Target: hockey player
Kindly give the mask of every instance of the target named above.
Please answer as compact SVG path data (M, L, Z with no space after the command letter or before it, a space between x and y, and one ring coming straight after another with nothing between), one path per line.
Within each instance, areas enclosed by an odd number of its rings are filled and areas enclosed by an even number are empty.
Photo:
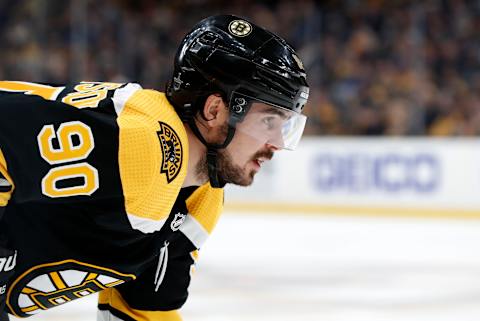
M164 93L144 89L133 83L85 82L63 86L11 81L0 81L0 252L0 320L8 320L7 314L25 317L99 291L98 320L181 320L177 311L187 299L191 268L197 258L198 251L214 228L223 207L223 186L228 183L246 186L251 184L254 176L277 150L295 148L302 134L306 118L301 113L308 97L308 88L303 65L293 49L280 38L246 20L233 16L213 16L202 21L183 39L175 58L174 73Z

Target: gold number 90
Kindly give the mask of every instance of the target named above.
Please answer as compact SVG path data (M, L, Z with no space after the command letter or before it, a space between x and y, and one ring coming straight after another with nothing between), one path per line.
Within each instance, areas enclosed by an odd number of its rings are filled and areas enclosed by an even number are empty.
M52 165L62 164L74 162L86 159L92 151L94 147L94 140L90 127L79 121L74 121L61 124L56 132L53 125L44 125L37 138L40 153L43 159ZM42 194L53 198L83 195L90 195L98 189L99 185L98 173L97 169L85 162L77 163L53 167L42 179ZM72 186L59 186L59 182L67 180L68 179L80 179ZM53 146L54 138L59 146ZM78 139L78 143L74 143L74 137Z

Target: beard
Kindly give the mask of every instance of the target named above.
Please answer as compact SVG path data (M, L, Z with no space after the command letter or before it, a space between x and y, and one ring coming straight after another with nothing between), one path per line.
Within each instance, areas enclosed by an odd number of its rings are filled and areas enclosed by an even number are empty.
M242 167L234 163L233 158L229 151L225 148L218 150L216 168L218 177L221 182L242 186L250 186L253 182L256 171L252 169L250 172L246 172L246 166L248 162ZM207 158L205 153L196 166L196 174L198 179L202 181L206 181L209 179ZM268 149L264 149L254 154L248 161L253 161L258 158L264 157L262 158L272 159L274 153ZM228 126L226 122L220 129L216 143L221 145L228 133Z
M217 155L217 163L216 165L218 178L222 181L226 183L242 186L249 186L253 183L255 174L257 173L254 169L247 172L245 167L240 166L234 163L233 158L229 152L225 149L219 149ZM197 177L203 180L208 180L208 165L206 155L201 158L201 160L197 163L196 170ZM262 150L254 154L248 161L253 161L258 158L263 158L272 159L273 155L273 151L266 149L268 150Z
M227 150L223 149L218 152L217 161L217 172L220 180L226 183L229 183L241 186L248 186L252 184L254 179L256 172L252 170L247 173L245 169L238 165L234 164L233 158Z

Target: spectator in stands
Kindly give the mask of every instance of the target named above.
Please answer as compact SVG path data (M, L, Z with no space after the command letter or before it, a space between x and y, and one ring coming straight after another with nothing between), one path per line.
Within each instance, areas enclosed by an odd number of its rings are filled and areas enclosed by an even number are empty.
M118 81L137 81L149 87L161 89L171 72L166 61L174 53L174 46L185 32L175 22L181 20L184 25L214 13L227 12L248 16L254 21L281 35L298 48L304 58L312 87L311 107L307 108L310 118L306 132L310 134L336 135L477 135L480 131L480 54L480 5L475 1L456 0L417 2L413 1L396 2L378 1L328 1L320 3L312 0L283 1L214 1L200 0L184 2L118 0L73 2L56 0L43 3L33 0L7 0L0 3L0 40L2 44L0 78L62 82L95 79Z

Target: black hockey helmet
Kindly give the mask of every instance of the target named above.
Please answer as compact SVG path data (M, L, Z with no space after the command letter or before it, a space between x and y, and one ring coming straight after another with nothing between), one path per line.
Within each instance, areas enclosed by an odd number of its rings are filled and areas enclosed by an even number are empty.
M216 170L216 151L227 146L233 137L237 123L241 122L255 100L289 112L293 115L300 115L308 99L309 90L303 65L293 49L283 39L264 29L244 19L231 15L220 15L207 18L198 23L184 38L176 54L172 79L167 83L166 94L169 101L175 107L181 118L189 124L195 134L208 147L210 178L212 185L216 185L212 170ZM208 144L200 133L193 119L198 110L202 108L207 96L217 93L221 94L228 104L230 112L228 135L223 144ZM290 136L290 143L281 148L293 149L301 136L306 118L302 116L303 124L289 125L286 134ZM287 132L293 130L297 131L293 135Z

